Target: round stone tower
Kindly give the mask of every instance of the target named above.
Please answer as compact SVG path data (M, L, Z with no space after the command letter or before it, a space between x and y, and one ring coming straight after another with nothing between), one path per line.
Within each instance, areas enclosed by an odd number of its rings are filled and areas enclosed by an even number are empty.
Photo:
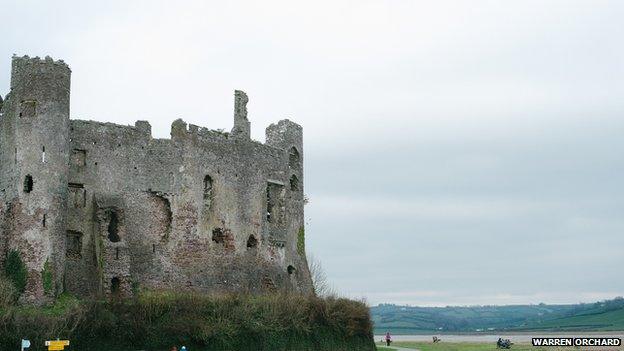
M28 272L22 300L37 303L62 292L64 275L70 141L69 137L70 69L63 61L55 61L48 57L44 59L14 56L12 63L11 90L4 109L4 128L10 128L12 149L4 152L14 152L9 199L11 208L7 218L8 238L7 255L19 255Z

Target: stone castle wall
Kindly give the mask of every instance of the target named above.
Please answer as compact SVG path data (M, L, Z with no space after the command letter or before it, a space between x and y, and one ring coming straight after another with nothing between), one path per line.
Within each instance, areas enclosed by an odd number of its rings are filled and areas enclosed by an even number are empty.
M310 276L299 236L303 234L303 189L302 128L287 119L268 127L266 145L250 140L246 106L247 97L241 90L235 93L234 126L231 133L208 130L177 120L172 124L170 139L152 139L150 123L141 120L132 126L69 119L69 68L61 62L15 57L13 61L12 90L5 100L0 121L0 196L0 228L2 259L13 249L21 254L29 271L29 282L25 295L36 302L64 291L82 296L131 295L139 289L182 289L209 292L243 292L258 293L275 290L312 293ZM51 269L54 274L54 290L44 289L43 278ZM23 101L32 101L38 108L31 112ZM28 176L32 176L32 190L25 191ZM36 94L42 88L46 93Z

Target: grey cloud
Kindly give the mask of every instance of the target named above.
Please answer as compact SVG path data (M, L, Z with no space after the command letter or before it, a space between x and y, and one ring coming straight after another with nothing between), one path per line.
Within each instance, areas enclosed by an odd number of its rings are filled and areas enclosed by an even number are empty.
M264 141L264 127L286 116L304 125L305 190L311 201L307 208L307 248L322 261L332 283L343 295L368 297L368 301L422 304L520 303L589 301L623 294L624 286L618 267L624 266L623 173L624 88L623 3L616 1L391 1L318 1L313 3L232 1L217 3L198 1L113 1L94 3L65 0L52 2L4 1L0 15L0 95L7 92L12 53L64 58L72 67L72 117L131 124L138 119L150 120L155 137L168 137L170 122L180 117L191 123L214 128L231 129L234 89L244 89L250 96L249 108L253 138Z

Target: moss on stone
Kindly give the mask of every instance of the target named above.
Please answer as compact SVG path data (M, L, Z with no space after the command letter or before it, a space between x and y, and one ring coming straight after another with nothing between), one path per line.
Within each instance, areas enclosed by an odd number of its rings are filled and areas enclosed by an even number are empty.
M48 260L44 263L44 268L42 272L41 271L42 277L42 281L45 294L49 295L50 294L54 292L54 273L52 268L51 265Z
M27 284L28 272L19 252L15 250L11 250L8 255L5 265L5 274L7 278L11 281L17 290L20 294L24 292Z
M297 251L300 256L305 256L305 230L303 226L299 228L297 239Z
M140 284L138 281L134 280L131 283L131 289L134 296L137 296L140 292Z

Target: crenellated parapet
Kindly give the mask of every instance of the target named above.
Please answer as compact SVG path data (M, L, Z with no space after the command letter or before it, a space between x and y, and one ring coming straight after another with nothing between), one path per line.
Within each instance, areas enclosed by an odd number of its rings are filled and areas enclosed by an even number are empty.
M272 124L266 128L266 142L268 145L284 149L287 149L294 146L301 148L303 144L303 131L300 125L287 119L279 121L277 124Z
M16 98L20 101L36 99L63 99L69 96L71 70L68 65L61 60L54 60L47 55L44 60L38 57L31 58L28 56L13 56L12 61L11 84L10 96Z

